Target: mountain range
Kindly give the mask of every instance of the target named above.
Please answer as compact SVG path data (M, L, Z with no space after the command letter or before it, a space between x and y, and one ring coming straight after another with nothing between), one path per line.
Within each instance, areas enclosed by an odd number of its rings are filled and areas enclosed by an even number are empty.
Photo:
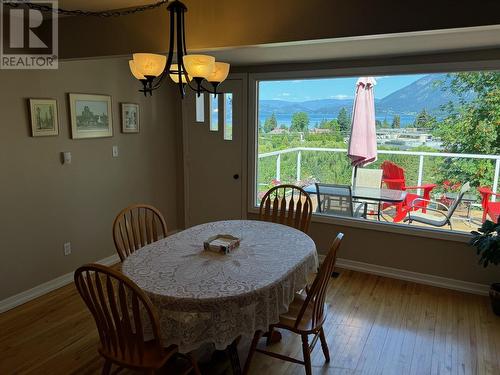
M445 74L431 74L425 76L410 84L380 99L375 99L375 106L377 119L396 114L406 116L414 116L423 109L430 113L439 117L441 113L440 108L441 106L450 102L458 103L458 96L445 89L448 85L450 78ZM305 112L314 117L321 115L326 115L336 117L341 108L345 108L351 114L353 103L353 99L321 99L297 102L278 100L260 100L259 105L260 117L272 115L273 111L276 115L287 115L296 112Z

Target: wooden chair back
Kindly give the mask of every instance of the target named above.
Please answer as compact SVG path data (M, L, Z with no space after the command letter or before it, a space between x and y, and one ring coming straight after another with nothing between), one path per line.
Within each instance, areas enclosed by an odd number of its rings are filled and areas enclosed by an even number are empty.
M295 326L296 330L300 326L308 308L312 312L310 329L314 331L319 330L323 323L325 316L324 306L325 302L326 294L328 287L328 283L334 270L338 250L341 244L344 234L342 233L338 233L332 244L328 253L322 264L318 273L311 287L307 293L307 296L296 319Z
M101 346L99 350L100 354L113 362L128 366L138 366L145 365L145 336L144 327L148 327L148 332L152 333L152 337L148 337L148 351L151 355L151 346L157 346L155 350L160 358L162 350L159 327L159 321L156 311L149 299L139 287L128 278L116 270L97 264L88 264L76 269L74 276L74 280L79 293L93 316L98 330Z
M260 204L259 217L260 220L283 224L293 227L307 233L311 221L312 213L312 202L308 193L298 186L285 184L274 187L267 192L262 199Z
M135 204L124 209L118 214L113 223L113 237L116 249L121 260L124 261L130 254L146 245L156 241L167 236L167 226L164 218L159 210L152 206L144 204Z

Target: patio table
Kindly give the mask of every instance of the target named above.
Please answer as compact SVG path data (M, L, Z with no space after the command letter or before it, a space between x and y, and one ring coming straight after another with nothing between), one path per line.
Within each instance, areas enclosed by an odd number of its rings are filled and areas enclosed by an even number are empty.
M399 203L404 201L406 197L407 193L406 191L383 188L357 187L355 185L352 189L352 198L357 199L369 200L377 202L382 202ZM326 195L333 195L338 196L344 194L344 190L333 187L323 186L321 192ZM317 190L315 185L308 185L303 189L309 194L316 194Z

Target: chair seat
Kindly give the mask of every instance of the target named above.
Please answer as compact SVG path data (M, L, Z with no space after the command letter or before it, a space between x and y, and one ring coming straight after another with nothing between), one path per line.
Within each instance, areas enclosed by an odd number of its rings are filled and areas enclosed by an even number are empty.
M492 220L492 221L496 223L497 222L500 215L500 202L488 202L488 207L487 205L488 213L488 214Z
M409 218L412 221L420 222L421 223L436 226L438 227L445 226L448 222L447 218L442 215L439 216L427 213L415 212L411 212L410 217L405 218L405 223Z
M309 306L306 310L299 325L295 329L295 325L298 316L302 307L307 296L305 291L300 293L296 293L295 297L289 307L288 311L280 316L280 322L275 326L286 328L298 332L310 332L313 326L312 317L313 313L312 304L309 304ZM326 316L329 305L325 303L324 308L324 316ZM316 326L321 326L321 324L316 324Z

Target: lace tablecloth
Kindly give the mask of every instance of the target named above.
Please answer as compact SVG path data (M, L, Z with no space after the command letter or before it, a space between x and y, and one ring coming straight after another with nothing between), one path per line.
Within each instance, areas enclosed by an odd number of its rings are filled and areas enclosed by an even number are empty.
M252 336L256 330L267 330L269 324L278 322L279 315L287 311L296 291L304 287L309 273L316 271L318 262L315 244L309 236L295 229L283 225L257 221L236 220L215 222L196 226L144 247L127 258L122 265L122 271L146 292L159 311L162 337L165 345L177 344L181 352L191 351L206 343L214 343L217 349L225 349L237 336ZM203 250L203 241L216 234L230 234L241 239L241 245L227 256Z

